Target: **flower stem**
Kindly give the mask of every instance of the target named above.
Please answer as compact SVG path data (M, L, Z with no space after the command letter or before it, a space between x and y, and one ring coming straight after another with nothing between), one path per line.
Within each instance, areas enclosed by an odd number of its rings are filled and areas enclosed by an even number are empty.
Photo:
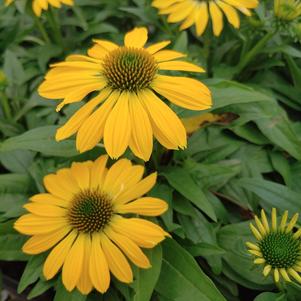
M50 39L44 27L44 26L40 20L39 17L35 16L35 22L37 26L38 30L39 30L43 38L46 43L46 44L50 44Z
M54 11L52 7L49 7L48 11L47 12L47 18L50 25L52 29L54 39L57 44L61 45L62 49L64 47L63 42L63 38L61 33L60 26L58 23L57 19L55 16Z
M12 114L9 104L8 99L4 92L0 92L0 99L4 114L7 119L10 120L12 119Z
M274 35L277 32L269 32L248 52L237 66L236 69L236 75L239 75L243 70L250 62L250 61L254 59L266 45Z

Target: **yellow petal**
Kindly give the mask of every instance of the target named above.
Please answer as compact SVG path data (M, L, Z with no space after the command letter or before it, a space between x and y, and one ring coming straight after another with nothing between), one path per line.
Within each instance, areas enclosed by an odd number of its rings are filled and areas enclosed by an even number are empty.
M298 221L299 215L297 212L292 218L290 222L288 224L286 229L286 233L289 233L294 227L297 221Z
M165 62L162 62L158 64L159 69L162 70L172 70L181 71L200 72L204 72L206 71L202 68L194 64L188 62L182 61L169 61Z
M250 228L252 232L256 238L257 240L261 240L262 239L262 235L260 233L251 222L250 224Z
M172 42L169 40L166 41L164 41L157 43L153 44L145 49L147 50L150 54L153 54L164 48Z
M126 204L122 204L118 206L116 206L116 211L119 213L133 213L141 215L150 216L157 216L163 214L168 208L168 207L167 203L160 199L151 197L145 197L136 200L132 202Z
M64 227L62 228L46 234L36 235L32 236L30 239L29 238L23 246L22 249L23 252L28 254L32 254L32 255L41 253L49 249L58 243L61 239L67 235L70 230L70 227Z
M149 115L152 124L154 135L159 142L167 148L174 149L185 148L187 144L186 137L186 131L182 123L175 113L149 89L140 92L138 97L142 100Z
M116 159L122 155L125 151L129 144L131 133L131 122L129 112L129 92L122 92L115 106L109 115L105 124L104 133L104 144L107 152L110 157Z
M258 228L261 235L265 235L266 234L266 230L262 224L259 218L255 215L255 222L257 226L257 228Z
M147 248L152 248L163 240L167 234L162 228L155 224L146 220L141 219L137 218L123 218L117 215L111 223L112 228L119 234L124 235L138 244L139 246Z
M219 36L223 28L223 16L221 11L219 7L212 1L210 1L209 4L209 10L211 15L213 27L213 32L215 36Z
M135 185L132 186L127 189L122 193L114 200L114 204L121 204L126 203L139 197L140 197L145 194L152 189L156 182L157 177L157 173L155 172L143 179Z
M94 38L93 42L99 45L105 49L109 52L114 50L120 47L116 44L112 42L107 40L95 39Z
M71 172L73 176L81 190L85 190L89 188L90 186L90 167L92 164L92 162L91 161L87 161L85 162L73 162L71 166Z
M102 155L96 160L91 168L90 185L91 189L95 189L99 187L102 187L105 177L106 174L105 171L108 158L108 156L106 155Z
M279 268L279 271L281 275L284 279L285 281L290 282L291 282L291 280L285 268L281 268L280 270Z
M110 283L110 276L108 264L107 260L101 247L100 240L100 234L95 232L92 236L91 254L89 266L89 274L93 285L98 291L102 293L106 292L109 287Z
M104 89L104 90L100 92L100 94L91 100L86 104L83 106L68 120L66 124L61 127L57 130L55 138L58 141L65 139L71 136L76 133L85 120L88 118L97 105L107 98L110 94L110 90L108 89Z
M289 268L288 271L288 272L297 282L301 283L301 277L293 268Z
M51 251L46 260L43 267L43 273L46 279L48 280L54 277L62 266L68 254L73 243L77 236L77 235L76 231L73 231L65 238Z
M262 223L264 226L267 232L268 232L270 231L269 226L269 224L264 210L262 208L261 213L261 217Z
M139 267L144 268L148 268L151 266L149 261L148 259L138 246L133 241L126 237L117 233L111 229L110 229L106 231L107 236L116 244L133 263Z
M254 260L254 264L264 264L265 263L265 259L263 258L258 258Z
M52 217L62 217L67 215L67 210L61 207L56 206L52 205L37 203L31 202L33 203L28 203L23 206L25 208L30 212L34 214L39 216Z
M277 230L277 213L276 208L272 208L272 215L271 220L272 230L275 231Z
M278 268L275 268L274 271L274 279L276 283L278 283L280 279L280 276Z
M102 188L106 193L111 195L113 197L116 193L120 193L121 191L125 189L125 187L123 181L125 172L127 176L127 171L130 170L130 169L132 165L130 160L126 159L120 159L112 165L112 166L108 171L104 180L104 182Z
M148 161L151 155L153 147L153 133L150 121L148 115L142 105L140 100L135 93L131 93L129 104L129 112L132 124L132 131L129 145L134 154L145 161Z
M101 244L110 269L110 270L116 278L122 282L127 283L129 283L133 281L133 274L130 266L124 255L122 253L108 238L106 235L102 235L100 239L101 239Z
M288 217L288 211L286 210L283 215L281 219L280 225L279 227L281 231L284 231L285 229Z
M84 256L82 266L82 271L79 279L77 285L78 290L83 294L86 295L90 293L92 291L93 287L90 277L89 272L89 266L91 254L91 240L90 235L85 235L84 250Z
M268 276L272 269L271 265L266 265L263 270L263 274L266 278Z
M173 50L162 50L160 51L156 52L153 56L155 60L159 63L159 62L168 61L176 59L185 57L187 55Z
M246 242L246 246L251 249L258 251L260 251L260 248L256 245L252 243L248 242Z
M133 30L129 32L125 35L124 42L125 46L129 47L133 47L140 48L144 47L145 43L147 42L148 36L148 32L146 28L144 27L136 28L133 29Z
M102 139L104 130L105 123L108 117L120 94L118 91L113 91L106 101L93 113L89 117L82 125L79 129L76 139L76 146L79 151L83 152L91 149Z
M17 231L23 234L30 235L35 235L47 233L55 231L60 229L66 226L67 222L65 218L63 217L47 217L37 216L33 214L26 214L22 216L15 222L14 227Z
M212 100L211 93L207 86L197 80L190 78L182 77L168 76L158 75L151 85L154 90L165 97L170 101L179 106L192 110L204 110L210 108L212 105Z
M174 23L182 21L184 19L192 13L196 6L194 5L189 1L181 1L183 2L177 3L173 6L173 10L169 15L167 21L170 23Z
M240 20L237 11L231 6L222 1L218 0L220 1L217 1L218 6L222 9L226 16L229 23L233 25L235 28L239 28L240 24Z
M49 192L56 197L61 198L67 201L70 201L73 197L76 192L71 189L67 182L63 181L63 177L57 177L59 176L52 174L50 174L45 176L43 180L44 184L44 185Z
M198 7L195 14L196 30L197 36L201 36L204 32L207 26L209 18L208 7L206 2L201 2Z
M44 204L54 205L66 208L69 206L69 201L65 200L61 198L55 197L54 195L47 193L39 193L41 194L37 194L31 197L30 200L31 201L35 203Z
M80 233L76 239L70 250L67 255L63 266L62 273L62 281L64 285L68 291L72 291L75 287L79 279L82 272L83 261L84 255L84 246L88 238L87 234Z

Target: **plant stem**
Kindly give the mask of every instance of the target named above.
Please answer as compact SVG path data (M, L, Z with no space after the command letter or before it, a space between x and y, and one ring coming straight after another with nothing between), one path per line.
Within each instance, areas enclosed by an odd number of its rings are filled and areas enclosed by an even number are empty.
M236 75L239 75L243 70L250 62L250 61L254 59L265 46L270 39L274 36L275 32L269 32L249 51L237 66Z
M61 33L60 26L58 23L56 17L55 19L54 11L52 7L49 7L48 11L47 12L47 18L50 25L51 26L54 39L57 44L61 45L62 48L64 48L62 35Z
M50 39L44 27L44 26L41 22L39 18L40 17L35 16L35 22L37 26L37 27L41 34L43 38L46 43L46 44L50 44Z
M10 120L12 119L12 114L9 104L8 99L4 92L0 92L0 99L4 114L7 119Z

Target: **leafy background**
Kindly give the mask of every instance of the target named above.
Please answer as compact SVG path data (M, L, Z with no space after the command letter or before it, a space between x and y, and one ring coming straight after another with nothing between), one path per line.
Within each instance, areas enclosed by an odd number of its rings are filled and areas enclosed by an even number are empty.
M248 227L249 221L262 208L269 210L274 206L281 212L288 209L291 214L301 211L301 118L301 55L299 38L292 24L284 24L273 17L273 1L262 1L251 18L242 18L242 25L239 31L227 25L221 37L215 39L210 28L201 38L196 37L194 29L179 33L177 25L171 25L151 7L149 0L76 0L76 6L53 11L55 20L45 12L39 20L32 15L30 1L18 0L7 8L0 2L0 179L0 249L2 298L7 298L7 291L16 300L31 299L43 294L40 300L104 301L182 301L186 300L219 301L255 300L260 301L300 301L301 287L296 284L289 284L280 293L270 278L264 279L259 268L253 266L252 259L246 252L245 241L252 240ZM151 160L146 165L148 172L158 170L159 182L150 194L164 199L171 205L159 222L172 234L173 240L169 239L148 253L154 268L147 270L134 269L135 280L129 287L114 281L108 293L101 295L95 292L86 297L75 291L69 294L64 288L59 277L46 282L41 273L45 254L32 257L21 253L21 247L26 239L12 229L13 221L24 212L22 206L32 194L43 191L42 180L43 176L75 161L94 159L105 151L100 146L79 156L71 139L57 144L53 138L57 125L64 123L81 104L68 105L60 114L55 112L56 102L42 99L36 91L50 63L61 60L70 53L85 53L94 38L108 39L121 43L125 32L135 26L147 26L150 32L150 42L171 39L173 49L187 53L189 60L206 68L207 73L197 77L205 82L213 92L214 106L209 112L220 115L219 121L205 123L189 137L188 147L185 151L167 152L157 144ZM172 107L183 119L200 113ZM127 157L143 165L128 152ZM19 294L13 293L16 286Z

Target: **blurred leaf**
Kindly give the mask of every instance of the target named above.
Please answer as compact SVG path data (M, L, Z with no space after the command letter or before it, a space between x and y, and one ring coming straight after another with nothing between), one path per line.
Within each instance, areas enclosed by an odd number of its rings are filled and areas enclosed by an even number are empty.
M46 126L44 127L36 128L28 131L22 135L10 138L6 140L0 144L0 152L6 152L21 149L26 150L30 150L42 153L46 155L67 157L71 157L77 155L78 153L75 148L75 144L74 141L70 140L60 142L56 142L54 137L56 130L56 126Z
M226 301L226 300L217 289L209 277L206 276L190 254L186 251L178 244L174 240L168 239L163 242L163 257L162 268L159 280L157 284L156 289L161 295L171 300L184 301L191 300L214 301Z

